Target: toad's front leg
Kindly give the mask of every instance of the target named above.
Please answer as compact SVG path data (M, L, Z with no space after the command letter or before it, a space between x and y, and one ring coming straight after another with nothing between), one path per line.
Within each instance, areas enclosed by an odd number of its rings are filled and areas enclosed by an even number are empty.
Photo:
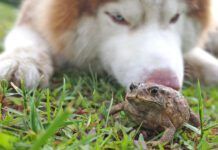
M161 126L166 130L164 131L163 135L158 142L161 144L163 143L167 143L171 141L173 138L176 131L176 129L168 117L164 118L163 118Z
M110 115L113 115L123 110L124 108L124 102L123 102L121 103L120 103L112 107L110 111Z
M165 130L162 137L161 137L159 141L153 141L147 143L150 144L154 146L157 146L159 144L165 144L171 141L173 138L176 131L176 129L168 117L164 118L163 117L161 124L161 128L162 126Z

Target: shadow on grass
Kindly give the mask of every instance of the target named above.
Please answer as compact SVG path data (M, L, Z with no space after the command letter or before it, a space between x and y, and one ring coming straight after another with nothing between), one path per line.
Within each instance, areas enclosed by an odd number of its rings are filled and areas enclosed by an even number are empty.
M21 1L22 0L0 0L0 3L5 3L10 5L14 7L18 7L20 5Z

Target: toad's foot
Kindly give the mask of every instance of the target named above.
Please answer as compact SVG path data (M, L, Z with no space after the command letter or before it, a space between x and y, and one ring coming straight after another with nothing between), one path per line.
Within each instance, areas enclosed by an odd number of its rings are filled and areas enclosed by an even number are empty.
M201 126L200 125L200 120L198 116L191 110L190 109L190 114L189 123L194 126L197 127Z
M163 144L170 142L173 138L176 131L176 129L172 123L169 118L165 118L164 117L162 126L163 128L164 126L165 130L162 137L161 138L159 142L161 143L165 143Z

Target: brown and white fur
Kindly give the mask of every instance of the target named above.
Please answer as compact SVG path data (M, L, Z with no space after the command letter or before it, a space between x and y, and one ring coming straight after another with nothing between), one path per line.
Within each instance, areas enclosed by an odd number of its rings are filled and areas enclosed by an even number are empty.
M54 70L59 65L69 62L75 66L83 68L93 65L97 68L104 70L113 76L122 85L126 87L133 82L154 82L178 89L182 87L184 72L184 60L192 68L190 74L199 78L206 83L213 84L218 84L218 60L207 52L200 48L195 48L204 40L213 20L212 10L217 10L216 8L212 9L211 3L218 0L113 0L24 0L19 17L15 26L5 39L5 50L0 56L0 79L6 79L14 82L19 83L21 79L25 80L26 86L30 88L38 86L47 86ZM214 43L212 49L218 51L218 42ZM217 33L212 39L218 41Z

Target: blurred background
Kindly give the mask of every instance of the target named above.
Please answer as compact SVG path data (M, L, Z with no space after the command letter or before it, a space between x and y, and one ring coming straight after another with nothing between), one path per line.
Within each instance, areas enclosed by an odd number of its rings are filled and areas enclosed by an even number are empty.
M0 0L0 51L4 50L3 49L3 41L5 36L9 31L9 30L13 25L15 21L16 15L18 14L18 10L21 0Z

